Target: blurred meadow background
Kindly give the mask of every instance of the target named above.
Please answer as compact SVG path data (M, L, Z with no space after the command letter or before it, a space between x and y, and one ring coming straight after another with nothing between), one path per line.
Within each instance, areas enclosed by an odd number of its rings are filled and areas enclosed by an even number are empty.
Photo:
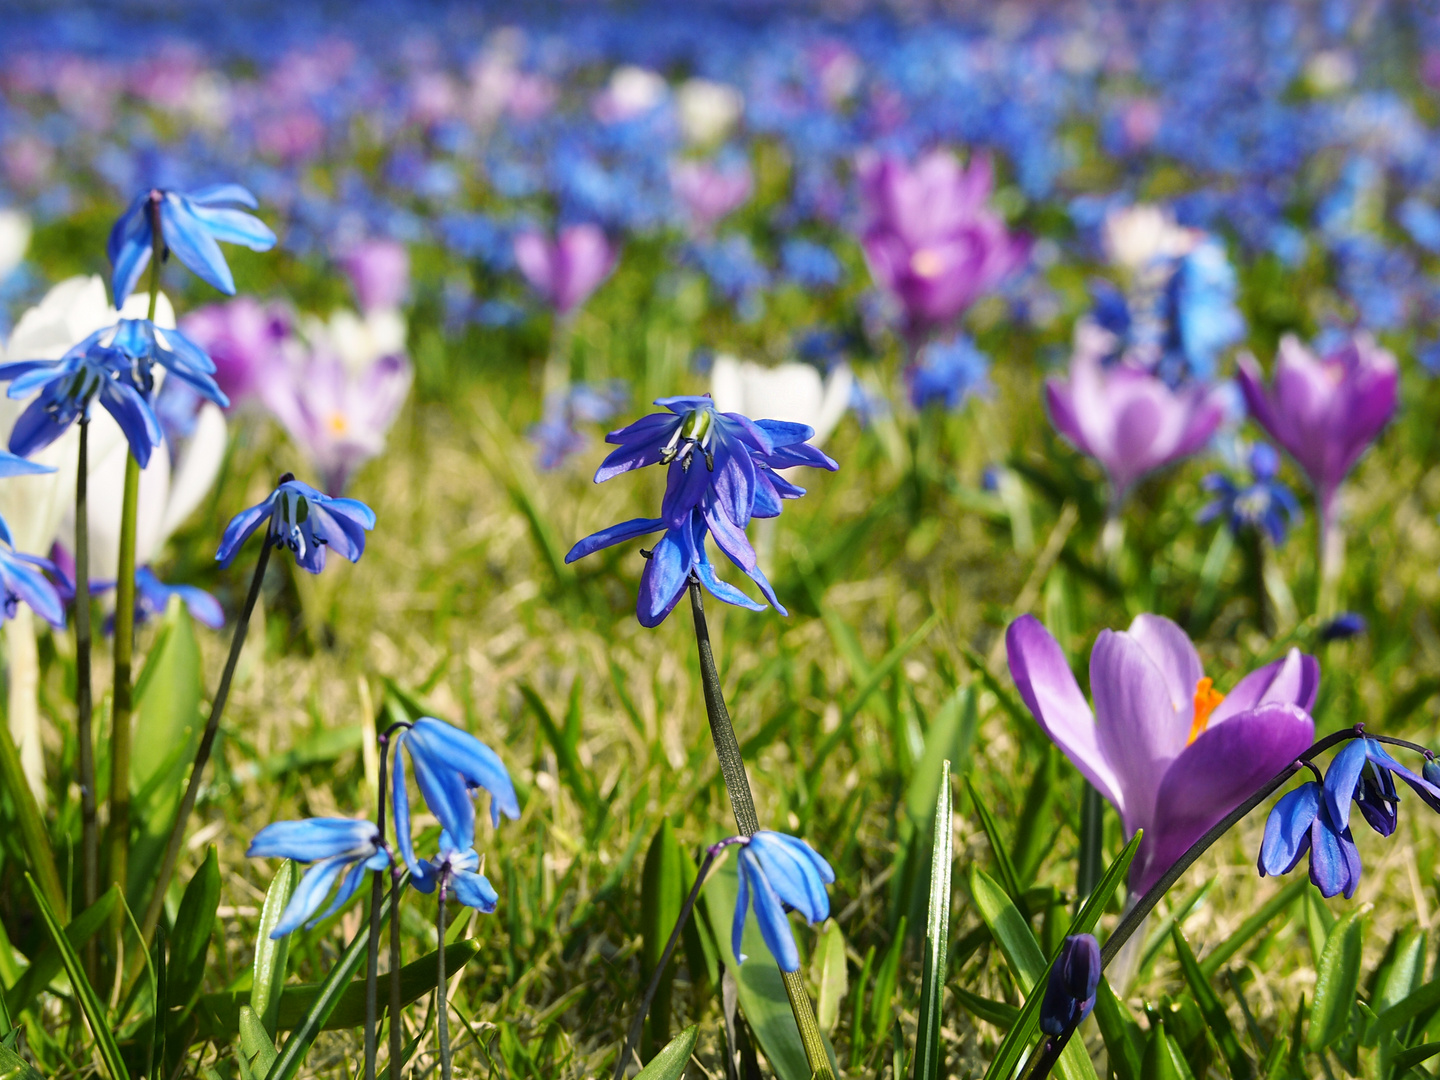
M708 607L716 653L763 823L807 838L834 866L830 923L796 934L824 1026L846 1076L907 1076L917 1017L932 817L943 758L953 762L955 877L941 1075L981 1077L1023 993L968 895L968 867L1010 866L1047 954L1074 910L1085 783L1018 698L1005 663L1004 627L1031 612L1053 632L1084 687L1095 635L1153 611L1185 628L1221 688L1295 644L1321 661L1316 736L1350 726L1433 742L1440 689L1440 281L1440 8L1394 2L706 3L127 2L5 5L0 25L0 316L19 339L27 312L67 278L101 274L109 227L138 191L238 181L280 240L268 254L226 248L239 296L231 301L173 264L161 276L180 325L211 352L231 400L220 439L200 440L195 400L164 411L172 503L142 558L164 582L206 590L233 620L249 574L214 562L220 531L285 473L372 506L379 521L363 559L312 578L284 559L268 576L168 905L216 846L221 892L199 994L247 990L272 862L244 857L258 828L277 819L354 814L374 804L376 727L421 710L473 731L509 765L523 816L481 835L499 910L459 916L480 948L453 985L451 1029L458 1075L551 1078L607 1075L657 955L654 904L679 905L665 868L732 832L685 614L644 630L632 600L644 561L632 543L567 566L570 545L612 521L651 514L665 487L651 472L595 486L605 433L651 410L654 397L713 392L723 408L810 423L839 472L806 471L806 497L750 533L787 616ZM1156 911L1123 998L1143 1030L1164 1017L1195 1076L1236 1074L1209 1044L1171 940L1179 926L1207 971L1234 1033L1258 1063L1315 996L1319 954L1336 917L1363 910L1361 1000L1376 1013L1398 1000L1397 954L1420 987L1440 964L1428 933L1440 907L1436 820L1410 804L1392 839L1360 838L1366 871L1353 901L1254 872L1263 823L1258 811L1189 871ZM1232 380L1243 352L1269 371L1290 333L1325 354L1358 330L1395 357L1399 409L1345 483L1337 515L1347 548L1333 596L1320 599L1320 512L1295 461L1256 468L1255 446L1269 443ZM980 203L1015 244L1015 265L923 321L864 241L879 212L865 180L880 161L912 167L937 149L994 176ZM1105 470L1053 426L1044 381L1065 374L1089 330L1153 351L1168 387L1204 386L1225 411L1214 435L1113 498ZM138 813L175 797L230 637L173 603L138 630L141 682L133 777ZM73 638L22 615L7 622L7 718L66 876L78 843ZM687 936L644 1053L700 1020L692 1076L726 1076L717 947L729 927L703 910ZM9 796L0 801L0 982L13 992L42 945ZM63 975L16 1016L23 1053L47 1076L91 1075ZM318 982L362 922L361 900L291 941L291 979ZM1291 1054L1267 1075L1403 1075L1357 1034L1348 1044ZM301 1075L354 1075L359 1031L323 1032ZM202 1030L180 1071L238 1077L230 1037ZM433 899L402 908L408 942L434 949ZM95 667L103 776L110 657L102 646ZM1125 845L1119 818L1105 808L1103 865ZM1080 1030L1106 1076L1094 1024Z

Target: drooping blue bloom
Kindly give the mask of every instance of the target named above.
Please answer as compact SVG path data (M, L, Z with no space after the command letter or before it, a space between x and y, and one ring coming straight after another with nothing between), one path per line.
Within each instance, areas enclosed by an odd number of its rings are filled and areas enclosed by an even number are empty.
M1207 379L1213 375L1218 356L1223 349L1243 338L1246 324L1236 305L1237 279L1223 246L1216 240L1206 239L1179 260L1169 288L1173 342L1185 363L1184 376Z
M1209 475L1202 482L1202 487L1218 497L1201 511L1198 521L1207 522L1223 515L1233 533L1238 534L1247 529L1263 529L1277 546L1283 543L1290 527L1297 523L1303 515L1297 499L1277 478L1280 457L1272 447L1264 443L1257 443L1251 449L1247 459L1253 482L1242 487L1228 476L1218 473Z
M1310 781L1291 791L1278 801L1268 817L1258 862L1260 876L1288 874L1308 852L1310 856L1309 874L1312 881L1327 899L1341 893L1348 899L1353 896L1361 878L1362 864L1348 824L1337 824L1326 804L1321 783Z
M69 586L63 574L52 561L38 556L17 552L7 523L0 517L0 578L0 623L14 617L18 603L23 600L35 613L58 629L65 627L65 602L61 594ZM48 572L60 582L60 589L48 579L40 571ZM0 473L0 475L17 475L17 473ZM14 467L6 460L5 467Z
M222 566L228 566L250 535L265 521L269 521L265 543L288 547L294 554L297 565L312 573L319 574L324 566L327 547L353 563L362 556L365 544L365 531L374 529L376 521L374 512L358 500L328 496L298 480L286 477L264 501L237 514L226 527L216 557Z
M258 202L247 189L237 184L218 184L188 194L156 189L139 194L113 227L106 247L113 268L112 289L117 308L129 296L150 261L155 244L154 227L158 221L162 244L196 275L226 294L235 295L234 280L217 241L240 244L256 251L267 251L276 244L276 236L262 220L236 207L257 208Z
M222 629L225 621L223 609L215 597L198 587L186 585L170 585L162 582L149 566L143 566L136 569L136 623L143 623L164 613L171 597L178 596L195 620L212 629Z
M1348 826L1352 798L1372 828L1382 836L1390 836L1397 824L1398 796L1393 775L1398 775L1431 809L1440 812L1440 788L1401 764L1387 752L1382 744L1371 738L1359 738L1351 741L1335 755L1325 776L1324 795L1327 811L1333 821L1343 828Z
M391 864L379 828L370 821L339 818L313 818L308 820L276 822L262 829L253 840L247 851L248 857L277 857L313 864L302 876L270 937L278 940L302 925L312 926L339 910L357 891L366 870L383 870ZM315 914L343 873L344 877L331 905L319 914Z
M1364 617L1354 612L1344 612L1334 618L1321 627L1318 633L1319 640L1326 642L1349 639L1364 634L1368 625Z
M907 367L905 376L912 405L919 411L933 403L952 411L958 409L973 395L985 392L988 385L989 359L975 347L971 339L962 333L950 338L934 341L922 348L915 362Z
M452 895L463 904L486 913L493 913L497 906L498 894L486 877L478 872L479 857L473 848L458 848L448 832L442 830L439 840L439 853L432 859L417 863L412 870L412 883L418 891L428 894L433 893L438 885L446 889L447 896Z
M154 377L151 368L155 362L200 395L223 408L228 408L230 403L213 378L217 367L205 351L182 331L175 329L161 329L147 319L123 319L113 328L114 333L108 344L129 362L131 383L149 399L153 398Z
M782 971L793 972L799 969L800 959L786 911L797 910L813 925L828 917L830 908L825 886L836 880L832 867L808 843L793 836L762 829L753 835L739 848L739 882L732 933L732 947L737 960L743 963L746 958L741 949L746 913L752 902L763 939Z
M628 397L628 388L623 380L612 380L607 384L576 383L547 396L541 421L529 429L526 436L538 446L537 463L541 469L548 471L559 467L567 457L583 449L588 439L574 427L579 422L604 422L616 415Z
M71 348L59 360L24 360L0 364L0 382L9 381L8 397L20 401L38 390L38 394L16 421L8 445L12 452L25 457L55 441L98 400L120 426L138 463L147 466L151 452L164 436L146 395L130 379L133 366L129 358L110 343L115 327L109 327L96 332Z
M453 850L462 852L473 847L475 836L475 811L472 792L483 789L489 793L492 824L498 825L501 814L515 821L521 814L514 787L504 763L493 750L465 731L435 718L423 716L408 728L401 729L395 737L392 791L396 833L403 859L417 881L427 873L415 857L410 832L410 807L404 749L409 757L423 799L450 838Z
M1051 968L1040 1010L1039 1026L1048 1036L1059 1037L1069 1034L1088 1016L1094 1006L1102 967L1100 946L1092 934L1085 933L1066 937L1059 957Z

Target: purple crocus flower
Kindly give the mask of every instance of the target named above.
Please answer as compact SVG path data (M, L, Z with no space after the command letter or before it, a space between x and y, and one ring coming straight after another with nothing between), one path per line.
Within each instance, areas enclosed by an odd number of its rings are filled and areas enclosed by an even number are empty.
M698 235L708 235L719 221L743 205L752 196L753 178L748 165L726 168L708 162L684 161L672 165L670 171L671 189L686 213L693 231Z
M246 295L227 302L202 306L181 319L181 328L211 359L215 365L214 380L234 407L254 396L268 373L283 357L288 344L293 341L291 315L283 306L273 303L263 304Z
M361 311L397 308L402 304L409 289L409 255L404 245L390 239L372 239L353 245L340 260L341 266L350 279Z
M1094 713L1087 704L1057 642L1033 616L1025 615L1011 623L1006 638L1010 669L1020 695L1040 725L1076 767L1119 812L1127 837L1143 828L1145 835L1130 874L1131 890L1140 894L1150 887L1198 837L1288 764L1313 741L1314 724L1309 714L1318 690L1319 661L1292 648L1287 656L1246 675L1226 696L1215 691L1187 634L1167 618L1142 613L1125 632L1102 630L1091 653L1090 676Z
M1106 366L1084 346L1073 356L1068 380L1051 376L1046 383L1046 395L1052 422L1060 434L1103 467L1111 483L1113 506L1118 507L1135 483L1147 473L1198 451L1210 438L1225 417L1220 391L1195 383L1173 389L1157 376L1122 363Z
M1356 332L1341 347L1319 359L1293 335L1286 335L1280 342L1272 385L1267 388L1253 356L1240 357L1238 380L1253 418L1289 453L1310 480L1325 526L1333 525L1336 493L1356 461L1393 416L1397 405L1398 369L1394 356L1376 345L1370 335Z
M861 164L861 192L868 218L861 240L874 279L903 303L912 332L922 333L951 321L1025 262L1030 243L1009 233L1002 219L985 206L994 184L990 158L978 155L965 170L950 153L938 151L923 156L913 167L894 157L884 157Z
M593 224L580 224L561 229L553 241L538 232L523 232L515 236L513 246L516 263L529 283L560 316L568 315L583 304L613 269L618 253L600 227Z

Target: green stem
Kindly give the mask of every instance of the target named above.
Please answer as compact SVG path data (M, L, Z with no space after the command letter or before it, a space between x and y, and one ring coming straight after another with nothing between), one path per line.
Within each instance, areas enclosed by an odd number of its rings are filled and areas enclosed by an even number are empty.
M7 724L0 723L0 781L10 793L18 822L22 847L46 900L59 917L68 921L68 906L42 815L22 768L18 751L12 738Z
M262 546L242 612L236 623L229 652L206 725L197 749L186 790L179 806L141 925L147 947L153 940L154 932L164 908L164 899L177 862L189 817L196 803L204 769L210 755L227 701L237 663L247 636L249 622L260 593L272 545L267 538Z
M124 891L127 885L130 820L131 725L133 709L132 667L134 636L136 534L140 467L132 451L127 457L122 509L114 626L114 676L112 707L109 843L109 877ZM117 908L115 916L117 933L123 924L123 911Z
M401 1022L401 1012L403 1007L400 977L401 963L401 931L399 915L401 869L392 866L390 908L391 913L389 942L390 972L389 984L390 994L388 1017L389 1073L390 1080L400 1080L403 1063L403 1028Z
M760 828L741 752L725 702L708 632L699 582L692 577L689 587L705 701L712 739L737 824L742 834L749 838ZM813 1077L829 1080L833 1075L812 1005L799 972L782 972L784 983Z
M75 521L75 600L77 741L78 747L77 764L81 797L82 840L81 909L88 908L98 896L99 850L93 729L91 604L89 585L88 473L88 416L82 413L79 423L79 437Z
M437 962L436 1010L437 1018L437 1040L440 1054L441 1080L452 1080L452 1065L448 1026L448 1005L446 965L445 961L446 943L446 905L447 879L442 876L438 890L437 935L438 939Z
M384 896L384 870L374 870L372 874L372 886L370 916L370 928L367 952L365 1045L365 1080L375 1080L378 1018L378 963L382 908ZM379 741L382 753L379 767L377 801L377 825L383 845L386 826L386 771L388 758L384 752L386 739L382 736ZM398 1076L392 1073L392 1080L398 1080ZM398 926L398 918L393 920Z
M1104 799L1094 786L1085 781L1081 810L1080 839L1077 873L1076 912L1093 891L1103 874L1103 861L1102 856Z

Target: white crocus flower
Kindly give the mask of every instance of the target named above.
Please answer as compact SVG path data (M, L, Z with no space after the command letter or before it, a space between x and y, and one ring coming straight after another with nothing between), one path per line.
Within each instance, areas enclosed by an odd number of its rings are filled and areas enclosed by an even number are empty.
M707 145L722 140L738 122L743 112L744 98L739 90L729 85L693 77L681 85L676 94L676 104L681 131L688 142L694 145Z
M1152 204L1137 204L1110 210L1105 217L1103 228L1103 244L1109 260L1133 272L1139 272L1156 261L1174 259L1189 253L1204 237L1203 232L1178 225L1169 210Z
M27 251L32 234L32 225L29 217L21 211L11 208L0 210L0 280L7 278L22 262Z
M712 394L719 412L738 412L749 417L803 423L814 429L813 445L820 446L833 430L848 408L854 376L847 364L836 365L823 379L819 371L809 364L794 362L768 367L722 354L715 359L711 379Z

